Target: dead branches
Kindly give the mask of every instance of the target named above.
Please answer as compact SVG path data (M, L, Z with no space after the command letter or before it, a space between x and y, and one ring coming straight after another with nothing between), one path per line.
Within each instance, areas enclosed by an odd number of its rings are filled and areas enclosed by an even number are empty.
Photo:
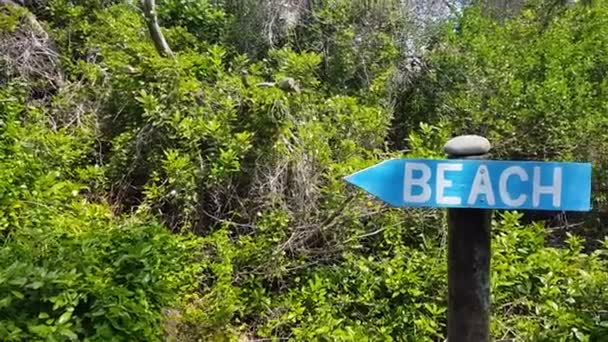
M311 227L302 227L305 229L296 229L292 234L289 239L282 244L278 249L282 251L287 250L294 251L305 247L321 234L337 225L340 221L339 219L347 207L352 203L355 198L355 195L351 195L345 199L341 205L333 213L320 223Z
M37 90L45 93L51 90L59 89L64 84L64 76L60 68L59 56L51 39L33 15L20 6L17 2L4 0L0 4L17 7L8 11L14 11L14 15L20 15L20 22L14 31L0 33L0 61L4 70L3 81L20 78L32 83L39 85Z

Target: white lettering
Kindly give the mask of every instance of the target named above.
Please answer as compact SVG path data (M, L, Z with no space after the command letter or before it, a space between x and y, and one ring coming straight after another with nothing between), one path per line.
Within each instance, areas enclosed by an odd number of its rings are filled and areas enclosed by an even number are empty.
M472 186L470 194L468 200L468 205L473 205L476 201L479 195L484 194L486 198L488 205L495 205L495 197L491 186L491 182L489 173L488 169L486 165L480 165L475 176Z
M451 164L437 164L437 172L436 185L437 197L436 199L438 204L455 205L461 205L461 198L453 196L444 196L444 190L452 186L452 181L445 179L445 171L462 171L464 165L460 164L449 163Z
M503 203L509 206L518 207L524 204L527 198L526 194L520 194L517 198L513 199L510 195L507 189L507 185L509 177L513 175L519 176L522 181L528 181L528 175L522 167L516 166L511 166L504 170L501 175L499 181L499 191L501 199Z
M543 194L548 194L552 195L552 203L554 207L559 207L561 203L562 172L561 167L555 167L553 171L553 184L548 186L541 186L541 167L534 167L533 178L533 206L537 208L540 204L540 196Z
M406 162L405 164L404 187L404 200L407 202L423 203L429 201L431 197L431 188L428 183L431 177L431 171L428 166L420 163ZM417 195L412 194L414 186L420 187L423 191ZM423 175L419 178L414 178L413 174L415 170L420 171Z

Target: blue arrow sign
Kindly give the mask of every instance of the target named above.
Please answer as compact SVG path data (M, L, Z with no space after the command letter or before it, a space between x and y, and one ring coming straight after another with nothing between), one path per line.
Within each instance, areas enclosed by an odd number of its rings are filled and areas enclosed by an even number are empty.
M350 175L344 178L350 183L363 189L391 205L397 207L434 207L502 209L519 210L586 211L590 211L591 183L591 163L568 163L517 161L461 160L391 159Z

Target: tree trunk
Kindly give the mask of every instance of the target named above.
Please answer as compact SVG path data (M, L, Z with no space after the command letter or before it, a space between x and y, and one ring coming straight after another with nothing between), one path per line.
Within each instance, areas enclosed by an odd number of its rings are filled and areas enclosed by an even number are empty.
M155 10L155 4L154 0L141 0L141 5L144 15L145 20L152 40L158 53L164 57L173 57L174 55L170 47L166 41L159 25L157 17Z

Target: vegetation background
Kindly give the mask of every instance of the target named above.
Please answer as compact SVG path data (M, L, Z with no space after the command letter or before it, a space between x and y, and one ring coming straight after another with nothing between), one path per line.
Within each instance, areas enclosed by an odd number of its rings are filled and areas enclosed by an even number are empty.
M0 0L0 341L444 341L446 329L446 224L443 210L391 209L346 185L341 177L390 157L443 158L442 145L452 136L464 133L483 134L494 143L493 158L588 161L594 163L593 212L582 215L497 212L493 224L492 289L492 334L499 341L608 341L608 236L606 203L608 188L608 2L554 0L457 2L453 1L293 0L157 0Z

